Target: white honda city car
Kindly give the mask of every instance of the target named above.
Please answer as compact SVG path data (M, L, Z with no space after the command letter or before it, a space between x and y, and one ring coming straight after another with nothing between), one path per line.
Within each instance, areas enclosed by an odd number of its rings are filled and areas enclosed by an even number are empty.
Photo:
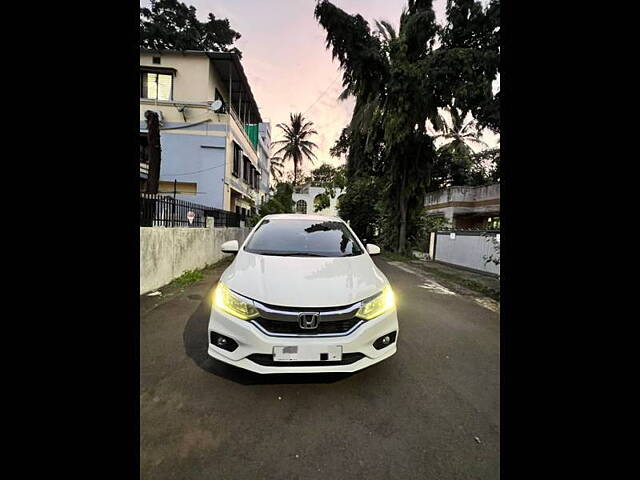
M241 247L236 240L223 243L222 252L237 254L223 274L213 293L211 314L208 329L209 341L208 354L219 361L258 373L354 372L386 359L395 353L399 330L393 291L386 277L373 263L370 256L381 253L377 246L369 244L365 247L346 223L339 218L314 215L280 214L266 216L254 227Z

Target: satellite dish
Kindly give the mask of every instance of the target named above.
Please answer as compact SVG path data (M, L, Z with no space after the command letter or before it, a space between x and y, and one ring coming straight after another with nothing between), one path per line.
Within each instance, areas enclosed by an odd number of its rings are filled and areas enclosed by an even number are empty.
M212 110L215 112L219 110L222 106L222 101L220 100L215 100L215 101L211 103L210 108Z

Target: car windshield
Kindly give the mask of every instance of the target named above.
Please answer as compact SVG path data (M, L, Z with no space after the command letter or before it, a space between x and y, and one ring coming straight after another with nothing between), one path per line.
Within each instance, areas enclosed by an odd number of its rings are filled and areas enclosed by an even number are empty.
M247 252L264 255L287 256L336 257L354 256L363 254L363 250L345 224L340 221L331 221L295 219L265 219L259 225L244 248Z

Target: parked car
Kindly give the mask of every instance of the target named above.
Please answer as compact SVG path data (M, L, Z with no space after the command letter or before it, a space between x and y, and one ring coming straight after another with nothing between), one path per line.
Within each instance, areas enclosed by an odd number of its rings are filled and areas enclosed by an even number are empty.
M395 354L399 328L393 292L385 275L375 266L370 256L380 254L380 248L371 244L363 245L348 225L340 218L311 215L279 214L265 216L252 230L241 247L236 240L224 243L221 251L235 254L234 260L222 275L213 295L209 328L209 355L222 362L259 373L351 372L368 367Z

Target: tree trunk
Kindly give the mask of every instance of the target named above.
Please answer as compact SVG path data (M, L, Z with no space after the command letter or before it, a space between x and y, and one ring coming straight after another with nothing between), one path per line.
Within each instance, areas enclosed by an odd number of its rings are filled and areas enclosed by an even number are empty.
M408 198L401 194L400 205L400 218L399 241L399 248L398 246L399 253L404 254L406 249L406 230L407 208Z
M405 192L406 178L406 162L403 166L403 170L399 194L399 202L400 224L398 242L398 251L400 254L404 254L406 249L406 223L407 219L408 197Z
M294 187L296 186L297 182L297 163L294 159L294 181L293 183Z
M145 118L147 122L148 138L149 167L147 185L147 193L154 194L158 193L161 156L161 152L159 126L159 121L157 113L149 110L145 112Z

